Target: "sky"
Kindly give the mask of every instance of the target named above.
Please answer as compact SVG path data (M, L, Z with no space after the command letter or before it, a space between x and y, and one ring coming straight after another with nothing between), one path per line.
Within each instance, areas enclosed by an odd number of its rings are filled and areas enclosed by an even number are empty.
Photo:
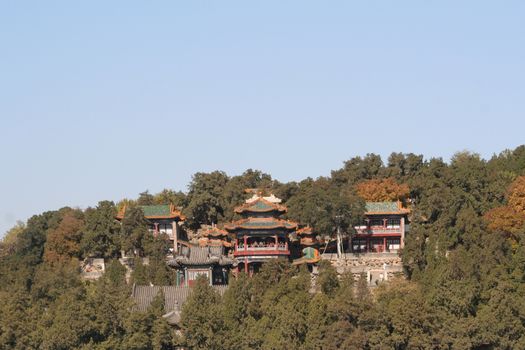
M250 168L266 171L281 182L328 175L350 158L376 152L386 159L391 152L409 152L448 159L457 151L468 150L487 158L525 142L525 1L303 1L0 1L0 236L19 220L25 220L32 215L66 206L85 208L103 200L133 198L146 189L154 193L166 188L185 191L193 173L220 169L235 176Z

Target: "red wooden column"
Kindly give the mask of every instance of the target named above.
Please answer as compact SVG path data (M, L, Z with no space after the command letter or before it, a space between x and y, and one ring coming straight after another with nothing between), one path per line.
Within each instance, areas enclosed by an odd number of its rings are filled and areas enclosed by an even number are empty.
M247 237L245 234L243 238L244 238L244 249L246 252L247 248Z
M247 275L248 273L248 263L247 258L245 258L244 265L244 271Z
M386 252L386 237L384 237L383 240L383 252Z
M278 237L279 236L275 235L274 234L275 244L274 250L278 250Z

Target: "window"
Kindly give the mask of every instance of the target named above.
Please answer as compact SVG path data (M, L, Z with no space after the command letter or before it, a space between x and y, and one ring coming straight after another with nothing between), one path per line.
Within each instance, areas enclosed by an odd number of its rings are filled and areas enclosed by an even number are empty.
M384 221L381 219L373 219L371 220L370 221L370 226L382 226L384 225Z
M387 241L387 249L390 250L396 250L400 249L400 238L388 238Z
M390 228L399 228L400 226L400 219L395 218L393 219L388 219L387 222L387 227Z
M353 251L357 252L366 251L367 249L367 243L365 239L355 239L353 240L352 241L352 247Z

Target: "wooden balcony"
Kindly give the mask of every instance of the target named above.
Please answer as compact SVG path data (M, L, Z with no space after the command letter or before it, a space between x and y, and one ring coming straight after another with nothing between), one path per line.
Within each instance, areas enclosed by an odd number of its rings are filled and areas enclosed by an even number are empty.
M235 246L234 252L234 256L242 256L265 255L289 255L290 253L288 247L288 243L278 246L245 246L243 247Z
M402 233L402 228L400 227L392 227L376 226L373 226L369 227L355 227L356 233L358 235L401 235Z

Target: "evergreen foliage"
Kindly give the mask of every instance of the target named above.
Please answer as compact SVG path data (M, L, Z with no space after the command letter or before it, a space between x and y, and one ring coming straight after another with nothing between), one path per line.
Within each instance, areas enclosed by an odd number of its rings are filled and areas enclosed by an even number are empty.
M113 202L109 201L100 201L96 208L88 208L85 213L85 223L84 234L82 237L80 245L84 256L89 257L97 257L112 258L117 257L121 250L120 231L120 226L115 219L117 212L116 208Z

